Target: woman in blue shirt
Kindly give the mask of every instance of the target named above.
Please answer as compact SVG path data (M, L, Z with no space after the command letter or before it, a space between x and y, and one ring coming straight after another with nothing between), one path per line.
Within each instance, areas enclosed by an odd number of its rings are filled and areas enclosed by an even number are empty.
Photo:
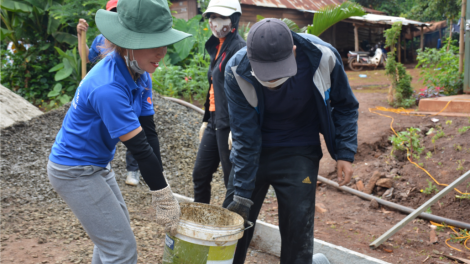
M157 216L157 223L165 226L165 230L172 235L176 233L180 212L179 206L162 173L158 139L153 118L152 91L150 73L155 72L159 62L166 55L166 46L177 42L191 35L172 29L172 18L166 0L119 0L117 13L103 10L99 10L96 15L97 26L106 39L109 54L94 67L80 83L51 151L47 168L50 182L56 191L65 201L77 217L95 245L92 263L137 263L136 241L131 228L127 208L115 179L114 173L110 166L110 162L113 158L117 144L120 140L132 153L137 161L143 177L150 189Z

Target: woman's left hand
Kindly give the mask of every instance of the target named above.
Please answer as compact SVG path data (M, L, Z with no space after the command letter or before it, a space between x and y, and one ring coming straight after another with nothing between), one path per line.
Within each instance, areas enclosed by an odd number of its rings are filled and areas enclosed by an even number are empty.
M157 223L165 227L165 232L169 233L171 236L175 236L177 232L177 228L179 223L180 211L180 207L178 202L175 198L169 186L168 186L160 190L155 191L151 191L152 195L152 202L156 209L156 219Z

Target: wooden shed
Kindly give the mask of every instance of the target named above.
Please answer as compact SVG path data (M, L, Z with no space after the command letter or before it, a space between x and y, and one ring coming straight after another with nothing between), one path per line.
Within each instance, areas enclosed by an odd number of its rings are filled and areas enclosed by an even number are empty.
M198 7L197 0L171 0L172 4L170 8L170 9L173 13L172 15L177 18L187 20L197 15L200 11Z

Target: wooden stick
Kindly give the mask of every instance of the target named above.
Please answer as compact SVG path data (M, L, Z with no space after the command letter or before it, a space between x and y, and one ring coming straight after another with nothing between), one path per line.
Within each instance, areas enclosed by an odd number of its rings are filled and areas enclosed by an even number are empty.
M86 77L87 71L86 64L87 64L86 45L86 31L82 31L81 36L79 40L79 45L81 46L81 50L82 52L80 53L81 61L81 65L82 79Z

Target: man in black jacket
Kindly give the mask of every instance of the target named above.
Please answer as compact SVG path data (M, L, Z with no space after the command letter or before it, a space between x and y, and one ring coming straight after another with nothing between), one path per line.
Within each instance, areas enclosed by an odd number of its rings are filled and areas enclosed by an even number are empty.
M228 141L230 132L227 101L224 89L224 77L225 67L230 58L239 50L247 45L246 43L238 33L238 25L241 14L241 8L238 0L232 0L220 1L214 0L209 3L208 10L203 14L209 21L210 27L213 34L206 43L206 49L210 56L210 66L208 72L209 89L205 105L205 113L203 119L203 123L200 130L200 144L193 173L194 191L194 196L195 202L206 203L210 203L212 174L216 172L220 162L221 163L224 175L224 182L226 187L231 168L231 163L229 159L230 153Z
M279 208L279 226L282 240L281 251L281 264L312 264L316 181L322 152L319 133L322 134L330 154L337 162L338 180L341 185L348 183L353 173L352 164L357 148L357 135L358 103L350 87L339 54L332 46L313 35L293 33L280 19L266 18L251 27L247 40L247 47L236 53L228 63L225 70L225 89L227 97L233 143L231 158L233 166L230 176L224 207L241 215L245 220L255 223L270 184L275 189ZM253 235L253 228L246 231L238 243L233 264L240 264L244 262L247 250Z

